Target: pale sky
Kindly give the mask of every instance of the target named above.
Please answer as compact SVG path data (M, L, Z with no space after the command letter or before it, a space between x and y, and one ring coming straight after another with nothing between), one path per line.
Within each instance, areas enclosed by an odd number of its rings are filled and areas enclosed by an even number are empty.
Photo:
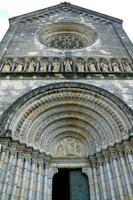
M92 10L118 18L124 20L123 25L124 29L128 35L132 42L133 42L133 4L132 0L68 0L70 3ZM17 0L0 0L0 41L6 32L9 26L8 19L9 18L23 14L37 10L41 9L58 4L63 1L59 0L31 0L21 0L23 1Z

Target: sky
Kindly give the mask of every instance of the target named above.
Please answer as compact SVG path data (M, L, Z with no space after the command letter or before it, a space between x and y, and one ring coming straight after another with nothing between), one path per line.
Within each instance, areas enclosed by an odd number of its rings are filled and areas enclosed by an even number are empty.
M133 4L132 0L68 0L67 2L92 10L105 14L124 20L123 23L123 27L132 42L133 42L133 8L132 4ZM17 0L0 0L0 40L2 39L7 30L9 26L8 19L9 18L23 14L41 9L58 4L63 1L59 0L21 0L23 1Z

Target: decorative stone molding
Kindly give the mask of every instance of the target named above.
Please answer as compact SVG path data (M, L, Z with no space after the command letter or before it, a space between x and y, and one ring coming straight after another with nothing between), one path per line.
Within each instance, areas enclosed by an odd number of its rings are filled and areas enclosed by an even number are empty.
M73 137L77 138L84 145L85 156L93 154L109 147L125 139L125 134L127 134L127 140L129 137L129 133L132 128L132 111L120 100L109 93L93 86L89 86L84 84L72 83L59 83L56 85L51 85L39 88L32 91L25 95L12 105L5 113L1 119L1 129L5 132L4 130L8 129L12 131L11 135L13 139L18 140L22 143L25 143L33 148L52 155L53 147L57 148L58 140L62 139L58 136L64 137ZM123 132L125 133L123 137ZM52 143L56 141L57 143Z
M128 58L113 58L109 59L105 58L101 58L97 59L93 58L84 58L78 57L73 58L69 57L63 58L61 59L57 57L55 58L50 58L46 57L42 58L32 57L28 57L30 58L5 58L1 61L0 72L1 73L22 73L45 73L50 75L59 74L75 73L79 74L83 73L87 74L100 73L106 74L107 73L112 73L116 74L123 73L132 73L133 71L133 66L131 62L130 62Z
M54 23L40 28L42 29L37 33L39 41L47 47L49 48L62 49L67 50L80 49L88 46L94 43L98 37L98 36L93 29L89 27L79 23L71 22L62 22L58 23Z
M68 165L70 167L71 162L71 167L80 166L82 169L82 173L86 174L88 178L89 182L89 187L91 190L91 197L98 196L99 198L99 195L108 197L109 199L113 197L117 200L120 191L122 191L124 200L125 198L131 199L133 194L132 191L132 180L128 177L132 177L132 156L130 153L129 161L127 161L129 155L127 154L120 158L116 148L123 146L124 142L118 145L107 149L96 154L92 156L89 156L88 161L84 160L81 158L67 158L67 165L62 158L53 159L49 159L45 154L28 147L23 144L21 144L17 141L13 141L11 138L7 138L3 137L5 138L0 138L0 143L3 144L7 143L8 148L6 152L2 151L0 166L0 168L2 171L0 179L1 186L0 191L3 199L4 194L7 198L10 190L9 186L13 188L12 193L11 191L12 198L16 198L23 197L24 199L29 196L30 196L31 192L36 192L36 198L49 199L52 189L52 181L53 177L58 171L58 167L63 167ZM9 153L14 145L16 150L16 154ZM130 141L126 141L126 145L130 144L133 149L132 139L130 137ZM117 157L112 156L110 152L113 152ZM109 156L108 163L105 156ZM7 188L6 192L2 189L5 187ZM122 190L122 182L125 188ZM26 189L29 192L25 193ZM22 154L22 148L24 154ZM125 151L125 148L122 149ZM15 180L15 184L13 184Z
M40 153L42 152L32 149L34 148L29 147L25 144L22 144L18 141L13 141L13 139L8 137L0 137L0 143L2 148L1 149L1 153L4 152L9 152L9 155L17 155L18 158L23 158L23 159L28 161L33 160L39 165L43 166L44 164L48 167L50 166L49 163L52 162L54 163L54 159L56 163L56 159L61 160L63 159L72 160L84 158L76 155L78 154L69 155L69 154L65 156L66 155L61 156L55 155L58 157L53 158L49 155L46 155L45 152ZM133 151L133 142L130 138L129 140L121 142L121 143L114 145L114 146L102 151L88 156L88 161L87 165L92 166L90 165L97 166L98 166L104 163L106 163L106 161L110 162L110 159L117 159L121 156L123 157L129 154L131 155ZM130 147L130 151L127 151L127 147ZM58 147L58 142L57 145ZM125 145L126 142L126 147Z
M70 11L70 16L73 12L74 14L74 15L83 17L84 19L88 19L92 22L93 21L99 23L104 24L108 26L112 24L114 22L116 22L120 24L122 23L122 20L112 17L105 15L80 7L73 5L67 2L63 2L58 5L47 8L39 11L24 15L20 16L18 21L20 25L30 24L36 22L41 23L39 22L43 22L43 20L48 18L52 16L53 17L58 14L62 16L62 14L68 14ZM11 19L9 20L11 21L15 20L13 19L15 18Z
M71 136L67 136L65 137L64 137L59 140L54 148L53 155L55 157L85 157L84 145L83 144L80 140Z

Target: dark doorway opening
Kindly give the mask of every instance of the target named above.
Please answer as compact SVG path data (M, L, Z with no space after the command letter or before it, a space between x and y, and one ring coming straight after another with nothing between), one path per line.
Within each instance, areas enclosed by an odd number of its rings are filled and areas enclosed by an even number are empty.
M55 175L53 179L53 185L52 196L52 200L70 200L70 194L69 179L69 170L65 169L59 169L58 173L56 174Z
M90 198L89 191L88 178L82 173L81 169L59 169L57 174L54 175L53 180L52 196L52 200L89 200Z

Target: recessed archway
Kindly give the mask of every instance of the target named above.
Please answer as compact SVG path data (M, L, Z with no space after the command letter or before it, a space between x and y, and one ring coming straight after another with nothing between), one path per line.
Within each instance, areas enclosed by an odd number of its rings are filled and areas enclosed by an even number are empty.
M54 151L57 147L57 143L63 139L64 145L62 148L66 148L65 143L66 138L76 142L73 148L80 149L79 155L86 157L109 147L124 140L129 138L132 127L133 113L127 105L119 99L110 93L102 89L90 85L75 83L69 83L61 83L53 84L38 88L26 94L16 101L4 114L1 120L1 129L4 133L7 130L11 130L11 135L14 140L18 140L23 143L26 143L27 145L52 155L54 158Z

